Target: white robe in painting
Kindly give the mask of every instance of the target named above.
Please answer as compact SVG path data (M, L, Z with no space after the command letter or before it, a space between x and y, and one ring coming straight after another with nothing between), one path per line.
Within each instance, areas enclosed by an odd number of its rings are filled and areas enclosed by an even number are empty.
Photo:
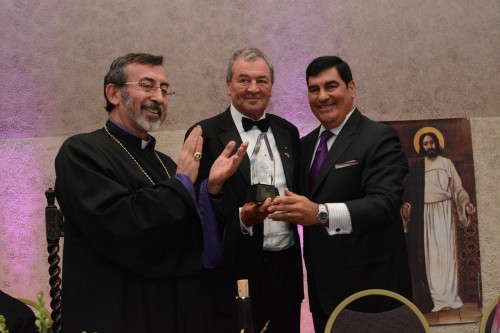
M452 208L452 199L456 206L460 221L465 227L471 222L465 212L465 205L470 201L467 192L463 189L461 180L451 160L438 155L433 161L426 157L425 166L424 221L426 270L430 291L434 304L433 313L446 307L453 308L460 308L463 304L458 294L458 276L456 240L456 228L453 217Z

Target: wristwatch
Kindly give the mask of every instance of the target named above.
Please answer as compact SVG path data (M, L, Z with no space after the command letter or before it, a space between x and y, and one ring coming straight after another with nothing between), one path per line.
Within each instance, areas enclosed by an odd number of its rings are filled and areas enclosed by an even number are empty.
M329 225L329 216L327 206L326 204L320 204L318 205L319 209L318 212L316 216L316 217L318 224L323 226L328 227Z

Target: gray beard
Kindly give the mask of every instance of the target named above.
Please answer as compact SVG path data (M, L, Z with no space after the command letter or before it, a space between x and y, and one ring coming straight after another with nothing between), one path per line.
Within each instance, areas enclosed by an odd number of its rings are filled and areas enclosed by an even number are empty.
M164 120L161 117L164 111L161 105L156 106L160 109L159 113L159 117L156 119L152 119L148 117L146 119L140 116L145 112L143 109L147 109L149 105L143 103L138 111L134 109L133 104L133 100L129 98L127 91L122 90L122 101L123 101L128 113L131 115L134 120L144 131L149 132L153 132L159 130Z
M162 120L160 118L156 119L152 119L148 118L149 120L143 118L139 116L142 115L132 111L131 113L135 121L144 131L149 132L153 132L159 130L162 124ZM131 110L127 108L130 112Z

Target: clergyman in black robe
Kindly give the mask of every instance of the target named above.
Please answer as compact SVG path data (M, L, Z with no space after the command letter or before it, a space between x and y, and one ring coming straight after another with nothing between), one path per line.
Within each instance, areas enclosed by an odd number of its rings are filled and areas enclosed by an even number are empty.
M56 195L65 219L62 284L62 326L64 332L156 332L197 333L210 331L205 324L205 303L202 275L204 267L202 260L206 257L204 215L210 215L201 211L193 184L197 176L202 145L200 127L185 142L177 165L170 157L155 150L155 140L148 132L157 129L165 119L167 108L168 85L166 73L162 65L163 57L144 54L129 54L114 60L104 81L104 89L109 117L103 128L91 133L75 135L64 142L56 158ZM214 167L206 183L207 197L202 199L210 200L209 195L219 193L224 181L235 171L246 149L240 147L235 155L229 154L235 146L234 141L221 156L219 165Z

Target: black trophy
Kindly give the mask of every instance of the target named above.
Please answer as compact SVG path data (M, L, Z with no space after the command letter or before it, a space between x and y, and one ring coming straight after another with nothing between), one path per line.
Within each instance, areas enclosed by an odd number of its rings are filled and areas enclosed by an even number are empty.
M246 202L254 202L261 205L268 197L273 198L279 195L278 189L274 186L275 182L275 165L274 158L266 133L262 133L258 136L255 148L250 159L251 175L251 185L247 193Z

